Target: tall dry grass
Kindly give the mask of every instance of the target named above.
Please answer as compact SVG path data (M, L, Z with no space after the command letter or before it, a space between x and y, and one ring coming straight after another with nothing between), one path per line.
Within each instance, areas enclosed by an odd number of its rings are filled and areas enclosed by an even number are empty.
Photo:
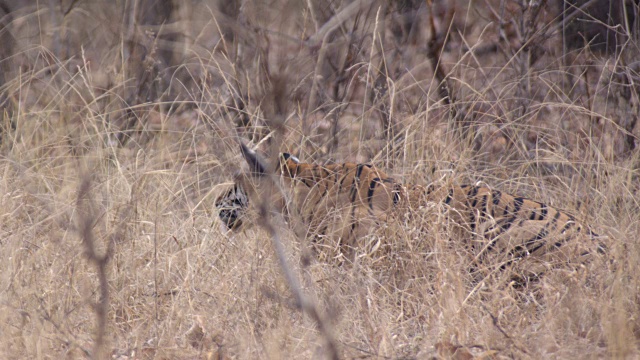
M540 9L513 1L462 2L280 1L268 3L211 1L177 4L155 19L144 19L146 2L47 4L36 2L11 10L3 30L11 35L11 50L3 60L0 177L0 322L0 353L2 358L325 358L334 344L339 358L633 358L638 356L640 250L638 239L638 47L631 23L615 27L622 40L611 54L583 46L562 46L561 6L547 1ZM380 241L383 247L348 266L308 259L308 244L286 226L278 226L283 252L277 255L268 233L256 226L239 233L222 233L211 204L241 168L237 137L267 152L289 151L306 161L370 161L408 182L424 184L434 181L481 182L565 209L609 238L607 259L576 270L555 270L525 291L499 281L476 282L467 273L464 249L432 208L417 218L421 226L388 225L362 241ZM301 310L276 256L282 255L325 325Z

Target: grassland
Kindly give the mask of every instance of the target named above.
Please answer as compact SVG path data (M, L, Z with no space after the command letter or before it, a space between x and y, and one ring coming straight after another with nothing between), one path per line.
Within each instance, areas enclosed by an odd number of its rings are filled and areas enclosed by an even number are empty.
M80 1L46 6L38 2L13 9L2 34L11 34L3 64L0 164L0 346L1 358L226 359L329 358L332 344L341 358L637 358L640 341L640 272L637 120L640 113L638 44L628 23L615 28L621 40L617 49L599 52L581 44L563 44L562 7L550 2L540 9L513 1L465 2L286 2L221 2L176 3L164 21L142 21L145 1L107 4ZM306 298L314 304L323 325L299 307L280 266L269 234L257 225L238 233L224 233L212 206L215 198L242 168L238 138L267 154L288 151L309 162L340 161L371 162L409 183L427 184L433 181L482 182L501 190L528 196L568 211L607 237L607 258L578 269L554 270L528 289L497 282L476 283L466 274L464 249L432 213L420 220L426 232L406 227L379 230L386 252L363 257L349 266L308 259L308 244L285 226L279 227L284 254Z

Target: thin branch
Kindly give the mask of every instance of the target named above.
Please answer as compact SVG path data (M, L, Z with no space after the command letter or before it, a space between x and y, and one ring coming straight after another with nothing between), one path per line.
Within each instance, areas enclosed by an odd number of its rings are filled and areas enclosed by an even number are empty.
M106 358L108 352L104 349L105 341L105 336L107 325L107 316L109 300L108 282L107 275L107 265L112 253L111 242L106 252L102 255L98 255L95 248L95 241L93 233L94 215L89 204L90 200L90 194L91 182L89 176L84 176L81 183L78 193L77 206L79 217L79 231L85 250L85 254L88 261L96 266L98 274L100 294L100 299L93 307L96 313L97 321L94 348L92 354L94 359Z
M282 243L279 232L273 225L269 219L270 207L270 192L267 188L263 193L259 207L259 223L267 232L271 238L278 261L284 275L286 281L296 300L297 306L313 320L317 324L319 332L323 335L327 344L330 359L340 359L337 346L337 342L333 336L329 323L321 314L313 300L305 295L299 282L298 277L293 271L285 255L285 249ZM249 165L255 169L270 169L256 154L239 141L242 153L249 162L254 162ZM270 181L270 188L279 191L283 191L278 186L278 181L272 176L262 173L260 178Z
M357 13L366 7L371 5L376 0L357 0L346 6L329 20L313 35L308 38L307 43L309 47L315 47L320 45L321 40L338 28L341 24L350 19Z

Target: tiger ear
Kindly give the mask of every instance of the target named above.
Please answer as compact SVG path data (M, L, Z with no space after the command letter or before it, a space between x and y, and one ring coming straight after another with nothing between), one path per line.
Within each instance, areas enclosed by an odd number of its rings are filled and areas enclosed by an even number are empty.
M245 160L249 166L251 174L257 176L263 176L267 174L267 167L257 154L242 143L240 143L240 149L243 156Z
M299 164L300 162L300 160L296 157L288 153L282 153L281 156L284 161L291 160L296 164Z
M292 168L297 166L301 162L298 158L288 153L282 153L279 158L279 168L281 172L285 174L289 177L293 177L295 172Z

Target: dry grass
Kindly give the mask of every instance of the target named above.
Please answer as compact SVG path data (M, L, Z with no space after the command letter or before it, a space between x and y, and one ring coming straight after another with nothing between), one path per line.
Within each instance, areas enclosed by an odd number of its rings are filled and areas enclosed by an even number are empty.
M564 49L552 6L522 9L512 1L489 1L469 7L462 1L420 5L414 22L399 4L372 1L323 3L282 0L268 5L216 1L177 6L167 23L128 26L121 7L75 1L70 8L28 6L15 10L7 28L15 38L1 89L7 104L0 120L0 263L5 264L0 279L0 358L105 358L128 359L325 358L331 350L315 320L299 310L299 299L290 292L268 233L256 226L236 235L222 233L211 204L241 166L236 135L273 152L289 151L308 161L370 161L409 182L424 184L434 181L481 182L561 207L609 238L609 258L578 270L552 271L531 289L519 290L498 280L479 283L468 277L463 248L435 211L417 217L422 226L389 225L362 242L381 240L382 248L350 265L306 260L308 245L284 225L280 231L284 254L307 299L311 299L343 358L604 358L639 357L640 271L637 121L639 109L637 39L630 38L616 54L594 53L583 47Z

